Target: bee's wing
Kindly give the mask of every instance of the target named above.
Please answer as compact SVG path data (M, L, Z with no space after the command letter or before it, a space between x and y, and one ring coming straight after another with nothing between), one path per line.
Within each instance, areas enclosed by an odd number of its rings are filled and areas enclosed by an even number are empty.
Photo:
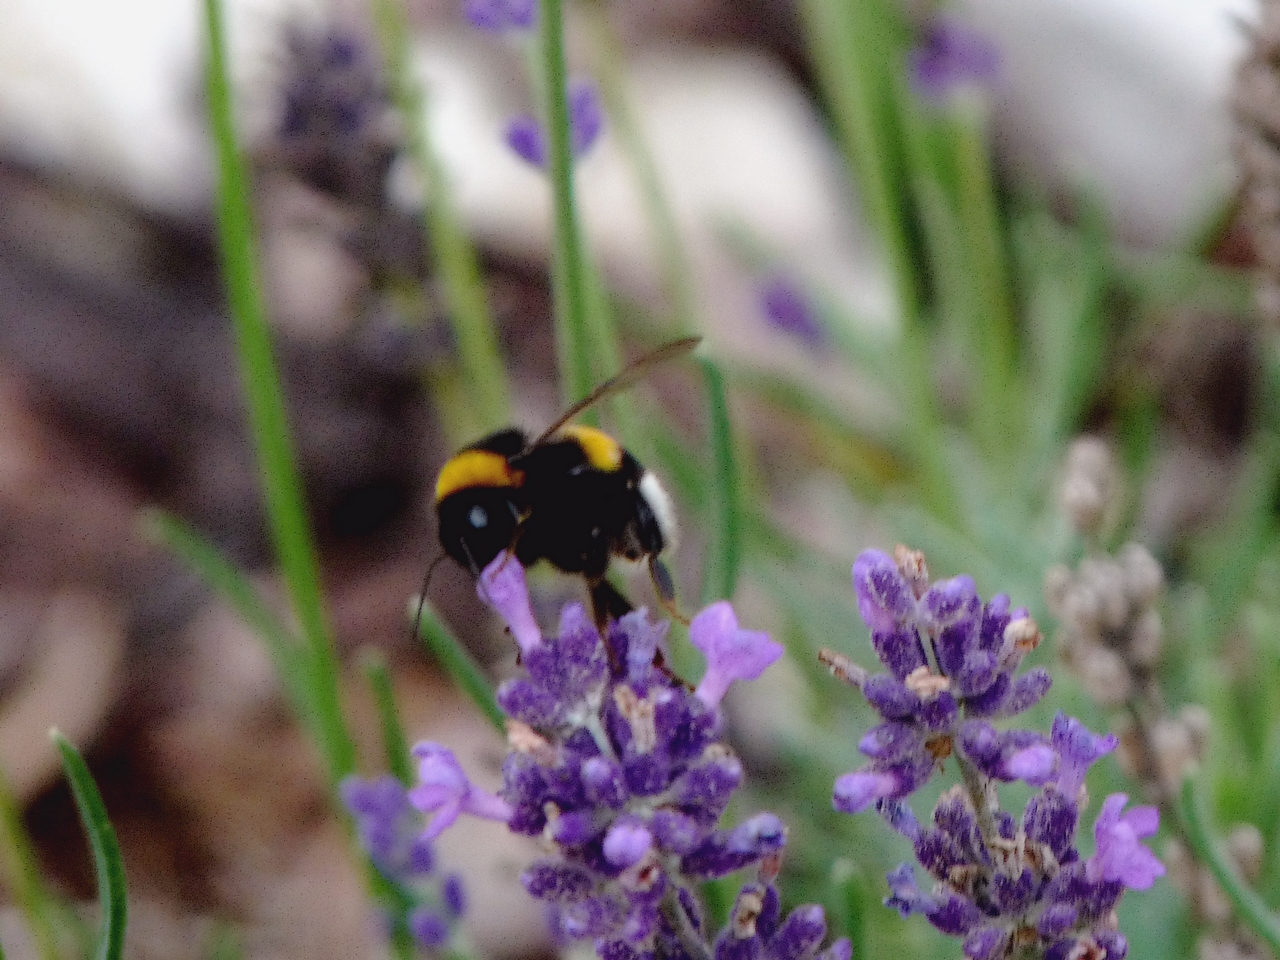
M584 398L573 405L567 410L529 446L533 447L542 444L551 436L586 410L603 400L629 387L647 374L653 366L673 360L694 349L701 341L702 337L692 336L672 341L653 350L637 359L613 377L603 382Z

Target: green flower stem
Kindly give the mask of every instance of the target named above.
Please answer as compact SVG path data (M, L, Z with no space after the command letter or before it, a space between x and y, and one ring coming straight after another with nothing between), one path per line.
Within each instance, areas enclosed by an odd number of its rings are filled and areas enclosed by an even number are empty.
M900 145L891 96L894 74L902 69L903 27L894 21L898 14L878 0L803 0L799 7L816 74L832 115L841 149L874 228L884 246L904 324L919 323L924 285L914 254L901 170Z
M446 305L456 342L468 402L449 405L467 410L466 423L458 425L461 441L499 428L511 421L511 407L508 384L476 254L452 204L445 172L429 136L426 93L413 72L410 28L400 0L374 0L374 14L388 70L393 99L406 126L409 154L428 193L425 211L426 240L443 287Z
M396 707L391 676L384 656L378 649L368 648L363 652L361 666L372 692L379 719L386 759L390 772L406 786L411 786L414 781L409 745Z
M573 177L561 0L543 0L540 6L540 37L542 74L548 146L548 168L553 194L555 246L553 268L553 282L558 352L564 398L569 404L588 394L595 384L599 372L593 369L588 267L577 215Z
M699 355L697 359L703 371L708 397L714 482L711 486L713 519L702 593L702 606L717 600L733 598L741 565L742 535L741 511L739 501L739 480L723 373L713 360Z
M1011 388L1015 369L1017 328L1009 265L1009 254L1001 223L986 136L982 104L961 102L956 108L952 126L957 175L958 213L963 234L962 247L969 257L968 273L974 288L974 315L977 337L973 346L976 425L975 434L990 457L1007 453L1012 447L1013 417L1023 411L1013 400Z
M128 916L126 879L120 847L101 796L91 774L77 750L57 729L50 730L50 737L59 752L64 771L70 785L81 823L85 830L94 859L99 901L102 915L102 926L94 949L93 960L121 960Z
M428 651L440 664L456 685L467 695L496 730L505 734L505 715L497 703L493 690L480 667L440 620L430 606L424 605L421 614L420 635Z
M627 89L625 52L608 16L607 7L601 1L587 5L587 23L592 38L594 74L599 81L610 124L629 164L654 236L654 245L660 264L664 284L675 320L673 335L688 335L697 329L697 306L693 280L689 268L690 261L660 178L656 163L639 126Z
M318 566L286 418L283 394L275 361L257 271L256 239L249 199L249 179L234 130L221 0L205 0L208 103L216 150L217 184L217 217L222 263L237 351L266 500L268 518L275 548L309 654L309 687L322 749L330 778L335 782L354 768L354 749L343 720L339 692L338 665L323 605Z
M22 813L11 791L6 777L0 774L0 856L11 895L25 918L39 960L60 960L54 924L55 903L43 878L31 840L22 820Z
M1198 859L1207 866L1232 905L1237 917L1249 927L1268 947L1273 954L1280 957L1280 919L1268 907L1258 893L1241 880L1211 833L1193 777L1184 779L1180 801L1182 821L1186 835Z

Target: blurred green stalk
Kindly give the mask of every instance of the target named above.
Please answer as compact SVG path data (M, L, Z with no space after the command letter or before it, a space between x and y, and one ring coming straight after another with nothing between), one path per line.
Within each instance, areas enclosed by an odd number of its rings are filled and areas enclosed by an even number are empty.
M26 920L37 957L41 960L59 960L54 924L55 902L43 879L31 840L22 820L22 813L11 790L6 776L0 773L0 854L11 896Z
M311 537L302 484L298 474L257 271L257 254L248 173L238 145L233 121L221 0L205 0L208 102L216 152L217 186L217 219L221 257L236 348L265 497L272 538L307 649L307 682L322 750L331 780L335 783L354 768L354 748L344 724L340 700L338 664L323 605L317 558Z
M408 151L427 193L425 200L425 239L444 290L446 306L456 342L466 402L456 397L446 402L450 415L466 422L453 425L454 440L461 443L510 424L512 415L507 379L475 251L460 222L449 193L447 177L429 136L426 93L413 71L410 27L400 0L374 0L374 11L395 104L406 126Z

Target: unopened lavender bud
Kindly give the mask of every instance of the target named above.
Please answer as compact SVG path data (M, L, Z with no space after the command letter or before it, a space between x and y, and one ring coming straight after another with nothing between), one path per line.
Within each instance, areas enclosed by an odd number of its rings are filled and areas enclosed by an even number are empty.
M1099 598L1093 588L1082 580L1075 580L1067 591L1062 603L1060 617L1064 626L1081 635L1092 637L1099 633L1101 624L1101 606Z
M833 794L833 807L838 811L846 813L857 813L868 808L878 799L891 796L897 791L898 785L897 778L889 774L866 770L859 770L840 776L835 782Z
M1113 504L1118 486L1118 477L1114 460L1107 444L1097 437L1082 437L1073 442L1068 452L1065 474L1060 493L1060 503L1070 522L1080 533L1091 534L1099 529Z
M815 904L798 906L788 916L774 936L769 940L769 952L773 960L803 960L816 950L826 933L825 915L822 907Z
M910 586L891 557L881 551L867 550L860 554L853 565L852 577L860 614L871 631L891 630L911 616L915 608L915 600Z
M1132 688L1132 678L1128 667L1116 652L1099 644L1089 644L1087 648L1079 650L1077 666L1082 682L1093 698L1102 706L1119 706L1127 700Z
M618 809L624 805L628 796L622 768L617 762L600 756L590 758L583 763L581 770L582 783L588 800L595 805Z
M1127 652L1132 662L1139 666L1148 667L1154 666L1159 660L1163 645L1163 628L1160 614L1152 609L1148 609L1135 622L1130 631Z
M1044 580L1043 589L1046 605L1051 613L1059 619L1065 619L1064 606L1074 581L1074 574L1067 565L1059 564L1051 567L1046 571Z
M606 834L603 845L604 857L613 865L625 868L638 863L651 849L653 842L653 836L649 829L638 821L621 821L611 826Z
M1117 559L1123 571L1125 590L1132 604L1139 608L1148 607L1154 603L1163 587L1163 571L1160 565L1144 546L1134 543L1127 543L1120 549Z
M570 901L582 899L594 888L593 877L585 868L565 862L544 860L533 863L521 876L522 885L534 898L553 901Z
M1192 740L1195 759L1198 763L1203 761L1208 744L1212 723L1211 717L1207 709L1198 704L1187 704L1180 709L1178 714L1179 718L1185 726Z
M1243 878L1250 884L1256 884L1261 876L1265 858L1265 844L1261 833L1257 827L1250 823L1241 823L1233 826L1226 839L1227 851Z
M432 908L425 906L419 906L410 913L407 922L410 933L420 945L430 950L435 950L445 945L449 936L449 926L445 918Z

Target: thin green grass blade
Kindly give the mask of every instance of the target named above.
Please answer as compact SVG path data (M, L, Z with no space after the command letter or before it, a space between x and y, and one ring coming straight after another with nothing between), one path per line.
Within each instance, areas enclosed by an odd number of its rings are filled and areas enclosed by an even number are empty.
M553 280L557 341L562 391L567 404L589 394L599 376L592 364L588 268L577 213L573 177L561 0L543 0L540 9L540 40L543 89L545 97L548 140L548 168L553 193L555 242L554 249Z
M393 98L406 127L409 154L430 194L425 210L425 235L443 290L465 384L467 423L459 426L468 436L455 438L460 441L496 430L512 421L508 384L474 246L465 233L452 202L445 172L428 133L426 91L413 73L410 29L401 0L375 0L374 10Z
M38 960L59 960L54 922L56 904L41 874L30 837L22 821L22 814L5 776L0 775L0 856L3 860L5 876L11 895L26 920Z
M505 715L498 705L492 688L480 667L437 616L429 605L424 605L421 614L420 635L428 651L444 669L457 686L466 694L495 728L501 733L505 733Z
M120 960L123 949L127 915L127 897L126 880L120 848L99 791L84 761L73 745L55 728L49 734L61 756L62 764L93 854L97 879L98 894L103 920L94 953L94 960Z
M361 666L371 689L379 719L384 750L390 772L406 786L411 785L414 779L408 743L396 707L392 682L385 658L380 651L370 648L363 651Z
M214 545L198 531L174 515L158 510L144 512L143 522L148 534L161 542L200 576L207 586L224 599L241 617L265 645L291 705L305 726L314 731L314 712L310 698L306 649L266 605L249 579Z
M739 479L723 373L712 359L698 355L697 360L703 371L707 391L713 466L709 481L713 529L704 576L702 595L703 606L717 599L733 599L741 564L742 538L742 522L739 498Z
M255 230L250 204L248 171L238 147L233 118L221 0L205 0L208 105L216 152L217 184L217 216L220 251L240 370L247 401L273 541L310 656L310 685L320 743L333 783L354 768L354 748L343 720L339 695L337 662L323 604L316 553L311 538L301 479L298 474L258 276Z
M1187 837L1198 859L1207 866L1232 905L1237 917L1265 942L1274 955L1280 956L1280 918L1273 913L1258 894L1238 877L1210 830L1196 786L1194 778L1188 777L1183 784L1180 800L1180 812Z

